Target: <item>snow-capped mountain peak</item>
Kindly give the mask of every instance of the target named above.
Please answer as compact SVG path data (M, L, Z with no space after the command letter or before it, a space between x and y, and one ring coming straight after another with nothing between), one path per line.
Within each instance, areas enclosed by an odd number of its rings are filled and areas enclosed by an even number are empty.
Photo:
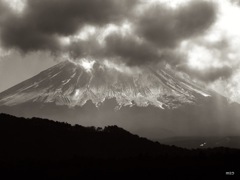
M135 105L140 106L147 106L151 105L162 109L169 108L173 109L187 103L187 104L196 103L199 99L206 98L211 95L209 93L190 82L174 76L166 69L153 70L152 68L146 68L130 73L121 70L121 68L115 67L110 64L104 63L101 64L94 61L89 61L85 60L77 63L75 62L65 61L60 63L17 85L5 91L0 94L0 105L12 106L31 101L49 103L53 102L59 105L67 105L70 107L79 106L83 106L86 102L90 100L97 106L103 103L107 99L115 98L118 104L118 108L125 106L131 106Z

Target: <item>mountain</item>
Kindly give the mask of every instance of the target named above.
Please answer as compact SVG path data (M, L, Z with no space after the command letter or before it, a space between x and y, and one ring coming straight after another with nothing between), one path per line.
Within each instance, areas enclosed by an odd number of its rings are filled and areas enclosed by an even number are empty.
M225 148L203 149L189 150L173 146L163 145L132 134L125 130L116 126L109 126L104 128L88 127L83 127L79 125L71 126L71 124L55 122L49 120L36 118L28 119L16 117L4 114L0 114L0 140L1 144L0 153L0 169L1 177L5 179L19 178L42 179L72 179L74 176L80 178L84 176L97 178L102 177L121 178L127 175L129 177L146 177L150 178L157 177L170 177L174 179L181 177L193 177L203 179L211 177L218 178L225 177L227 172L234 172L236 177L238 177L238 164L240 157L240 150Z
M109 67L103 64L95 63L92 70L87 70L79 64L76 64L66 61L57 65L42 72L36 76L15 86L0 94L1 99L0 100L1 105L12 106L28 102L35 102L48 103L53 102L59 105L66 105L70 107L80 106L84 106L89 100L98 107L101 104L107 99L115 98L120 109L123 106L131 106L136 105L142 107L150 105L163 109L167 108L174 109L185 103L191 104L196 102L203 97L211 96L202 89L189 82L178 79L170 75L170 73L163 69L155 71L150 68L141 69L141 71L136 73L127 73L117 69Z
M180 77L171 69L164 67L158 69L149 67L135 68L129 70L127 67L114 66L108 63L86 62L77 62L64 61L13 87L1 93L0 94L0 111L18 116L27 117L38 117L51 119L72 124L80 124L86 126L96 126L117 125L131 132L148 138L157 139L166 137L185 136L218 136L222 135L231 136L239 135L240 129L240 105L236 103L229 103L226 98L212 91L207 90L194 83L190 79Z

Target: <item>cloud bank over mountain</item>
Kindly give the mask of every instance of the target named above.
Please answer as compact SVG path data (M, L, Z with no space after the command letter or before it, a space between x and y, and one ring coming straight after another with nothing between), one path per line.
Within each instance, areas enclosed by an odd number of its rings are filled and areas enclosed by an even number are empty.
M240 85L236 84L235 79L239 76L239 61L240 53L237 51L240 44L240 37L239 33L240 27L236 22L240 15L240 7L236 1L224 0L219 1L209 0L181 0L174 2L163 0L97 0L83 0L79 1L71 0L13 0L15 1L0 0L0 59L6 60L6 56L16 56L16 52L20 52L24 56L28 56L29 53L52 53L49 56L55 59L62 59L67 58L76 61L83 59L87 59L102 62L107 61L125 65L131 67L151 66L156 68L160 64L168 64L178 71L186 73L191 77L201 82L223 94L235 101L240 101ZM228 90L225 88L227 83Z

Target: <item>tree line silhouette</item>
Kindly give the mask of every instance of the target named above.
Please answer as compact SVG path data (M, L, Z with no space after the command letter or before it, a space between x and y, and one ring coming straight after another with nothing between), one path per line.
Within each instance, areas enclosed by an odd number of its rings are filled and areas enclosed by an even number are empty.
M133 134L117 126L109 126L104 128L90 127L85 127L78 125L73 126L66 123L55 122L45 119L33 118L29 119L17 117L5 114L0 114L0 168L1 172L9 177L16 175L29 176L41 179L45 177L66 178L78 176L87 176L114 175L123 176L126 174L133 177L144 177L157 176L161 177L168 176L180 177L178 176L205 177L203 176L225 177L227 171L236 171L234 176L238 176L236 164L240 161L240 150L221 147L209 149L196 149L190 150L173 146L164 145Z

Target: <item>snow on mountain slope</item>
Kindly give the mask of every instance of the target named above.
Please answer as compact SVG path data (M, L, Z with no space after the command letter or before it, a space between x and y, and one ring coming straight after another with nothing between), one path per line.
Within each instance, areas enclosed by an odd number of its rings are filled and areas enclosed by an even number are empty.
M1 93L0 94L0 113L6 113L23 117L40 117L73 124L80 124L84 126L93 126L102 127L110 125L117 125L135 134L153 139L157 139L165 137L180 136L238 136L240 131L240 105L236 103L229 103L225 97L211 91L209 92L200 87L189 80L178 77L174 71L166 67L155 69L148 67L143 67L136 69L128 69L103 63L92 62L76 63L66 61L60 63L17 85Z
M28 102L36 102L51 103L53 102L58 105L66 105L70 107L79 106L83 106L89 100L93 102L97 107L107 99L116 98L118 105L117 110L123 106L132 106L134 105L144 107L151 105L163 109L172 109L177 108L183 104L193 104L199 101L199 99L210 97L210 94L193 84L174 76L166 69L154 70L150 68L145 68L135 73L126 73L114 68L109 67L103 64L95 63L82 65L68 61L64 61L13 87L1 93L0 94L0 105L11 106L17 105Z

